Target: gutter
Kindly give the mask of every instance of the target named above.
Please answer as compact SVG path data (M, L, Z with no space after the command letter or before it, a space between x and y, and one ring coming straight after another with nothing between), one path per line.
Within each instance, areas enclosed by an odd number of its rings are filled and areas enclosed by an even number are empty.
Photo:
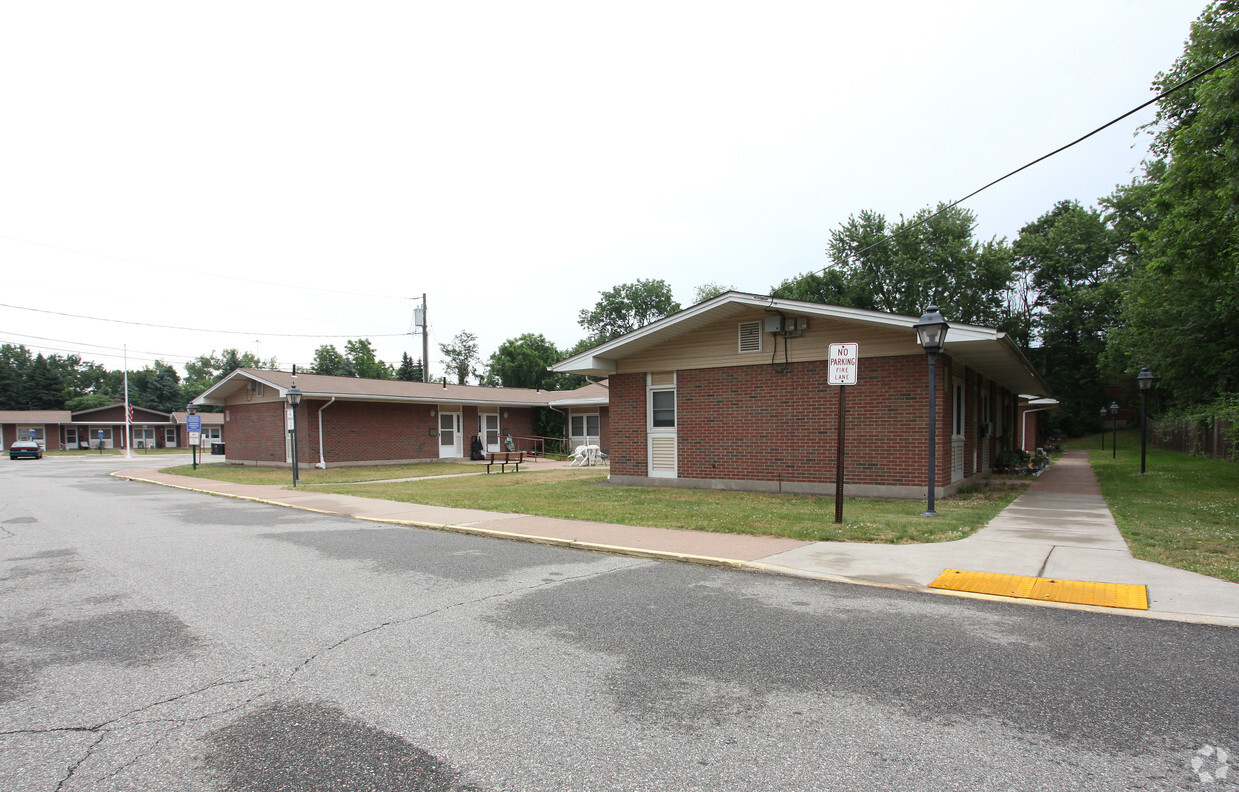
M324 410L336 401L336 397L334 396L318 410L318 428L319 440L320 460L315 467L319 469L326 469L325 461L323 427L322 414Z

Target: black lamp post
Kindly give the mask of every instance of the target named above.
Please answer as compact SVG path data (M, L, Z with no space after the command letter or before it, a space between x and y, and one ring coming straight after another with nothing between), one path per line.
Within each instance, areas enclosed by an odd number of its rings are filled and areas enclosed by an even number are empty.
M1117 416L1119 409L1117 402L1112 402L1109 408L1109 412L1112 418L1112 458L1117 459Z
M943 347L949 325L932 303L926 310L919 322L914 325L918 341L928 355L929 377L928 383L929 395L928 467L927 510L920 516L929 517L938 516L934 509L936 481L936 411L936 357Z
M1106 421L1108 416L1108 412L1107 408L1103 406L1100 410L1101 424L1102 428L1101 437L1102 450L1104 451L1105 447L1105 437Z
M1147 420L1147 397L1153 386L1155 377L1146 365L1136 377L1141 397L1141 454L1140 475L1144 475L1146 471Z
M192 470L196 471L197 461L197 451L198 445L191 443ZM196 414L197 409L193 403L188 403L186 409L187 415L192 416Z
M302 393L294 383L286 392L286 397L292 412L293 422L291 444L293 486L296 487L299 481L298 451L297 442L297 406L301 403Z

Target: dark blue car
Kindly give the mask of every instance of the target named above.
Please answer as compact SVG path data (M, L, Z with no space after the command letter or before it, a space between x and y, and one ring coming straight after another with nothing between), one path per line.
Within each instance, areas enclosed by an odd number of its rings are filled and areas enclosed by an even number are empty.
M43 450L36 441L16 441L10 445L9 452L11 461L21 458L28 458L41 459L43 456Z

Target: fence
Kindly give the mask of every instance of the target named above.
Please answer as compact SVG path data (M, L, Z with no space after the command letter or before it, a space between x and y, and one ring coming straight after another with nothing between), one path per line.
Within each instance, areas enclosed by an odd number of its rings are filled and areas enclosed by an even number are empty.
M1157 448L1208 457L1239 461L1239 445L1236 441L1236 434L1233 419L1214 417L1204 421L1183 419L1149 422L1149 443Z

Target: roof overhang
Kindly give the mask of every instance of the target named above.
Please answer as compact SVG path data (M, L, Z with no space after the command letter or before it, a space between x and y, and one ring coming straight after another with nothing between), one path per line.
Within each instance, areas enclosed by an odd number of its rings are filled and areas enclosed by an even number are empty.
M618 361L721 320L750 313L754 310L793 313L804 316L818 316L849 324L897 330L908 334L910 351L919 351L914 326L920 318L854 308L770 297L732 291L695 305L551 366L551 371L596 376L609 376L616 373ZM943 353L970 366L1015 392L1046 395L1050 390L1028 360L1006 334L996 329L950 322Z

